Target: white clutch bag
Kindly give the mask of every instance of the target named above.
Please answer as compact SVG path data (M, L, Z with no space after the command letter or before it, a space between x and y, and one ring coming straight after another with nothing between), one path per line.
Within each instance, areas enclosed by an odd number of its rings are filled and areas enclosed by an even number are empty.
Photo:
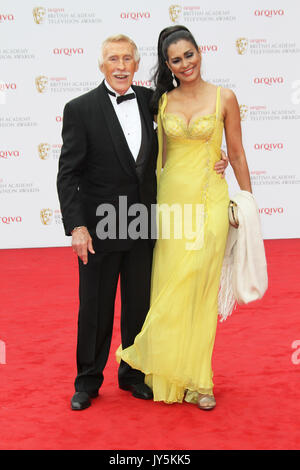
M227 318L231 313L236 303L242 305L262 298L267 289L268 285L267 265L263 240L261 230L259 211L255 200L252 194L246 191L242 191L233 198L232 204L229 205L229 219L230 225L223 264L221 278L221 285L219 293L219 312L223 320Z
M239 224L238 217L238 207L236 203L232 200L230 200L228 211L229 220L230 226L231 224L234 228L238 228Z

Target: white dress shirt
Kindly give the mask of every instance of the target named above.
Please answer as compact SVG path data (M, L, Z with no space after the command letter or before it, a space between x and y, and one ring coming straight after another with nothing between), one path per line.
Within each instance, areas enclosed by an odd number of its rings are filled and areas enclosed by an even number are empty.
M137 99L128 100L121 103L117 105L116 99L119 95L105 80L105 84L108 89L116 94L116 96L108 95L111 101L118 118L130 150L135 160L137 159L141 145L142 133L140 112L138 106ZM130 87L128 91L124 94L134 93L133 89Z

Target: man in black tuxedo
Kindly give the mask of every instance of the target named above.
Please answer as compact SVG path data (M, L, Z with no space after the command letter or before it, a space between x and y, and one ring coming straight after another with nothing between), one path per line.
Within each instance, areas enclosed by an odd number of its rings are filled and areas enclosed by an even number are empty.
M131 345L142 326L149 307L150 291L150 280L153 244L150 239L136 239L118 237L119 226L116 227L117 238L98 239L96 229L99 218L96 214L98 206L104 203L112 205L116 211L116 220L124 220L125 214L119 214L119 196L127 197L127 207L142 202L148 209L156 200L156 179L155 174L157 150L157 140L149 107L151 91L143 87L131 86L133 77L138 68L139 58L136 46L128 37L120 36L107 39L103 45L100 66L105 78L99 87L67 103L64 110L62 135L63 143L59 164L57 185L66 236L72 234L72 246L79 259L79 294L80 300L78 324L77 361L78 373L75 382L76 392L71 401L72 409L80 410L89 407L90 399L96 397L103 381L103 371L108 357L112 334L115 298L119 274L122 306L121 317L121 337L123 348ZM144 375L122 361L119 367L118 377L120 389L130 390L136 398L152 399L152 390L144 384ZM130 99L120 102L120 98L128 95Z
M121 212L120 196L126 198L127 208L139 202L149 209L156 201L156 162L158 147L149 105L152 93L148 88L130 85L139 64L138 50L132 40L126 36L120 35L106 39L103 44L100 68L106 78L99 87L67 103L64 110L62 135L63 143L59 164L57 185L65 233L72 236L72 246L79 260L79 304L77 355L77 376L75 380L75 393L71 401L72 410L82 410L91 405L91 398L97 397L104 378L103 373L108 357L112 335L115 297L119 275L121 294L121 341L124 348L130 346L141 329L149 308L150 294L150 282L153 242L150 237L134 239L119 233L118 220L127 220L127 228L131 218ZM119 388L128 390L137 398L152 399L152 391L144 382L144 374L121 361L118 372ZM96 213L100 204L111 204L115 210L117 224L111 237L100 239L97 228L100 218ZM152 226L148 223L149 233Z

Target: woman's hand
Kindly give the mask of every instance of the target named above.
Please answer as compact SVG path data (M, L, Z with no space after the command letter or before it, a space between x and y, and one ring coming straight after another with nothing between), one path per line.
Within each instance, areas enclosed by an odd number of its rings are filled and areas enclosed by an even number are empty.
M221 159L214 165L214 169L218 175L219 173L222 178L226 177L225 176L225 171L228 165L228 162L229 160L226 154L222 149L221 151Z

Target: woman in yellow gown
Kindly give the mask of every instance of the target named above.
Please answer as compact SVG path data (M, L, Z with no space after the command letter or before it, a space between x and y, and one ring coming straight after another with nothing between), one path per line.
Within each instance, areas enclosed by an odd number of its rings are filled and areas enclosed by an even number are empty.
M221 271L228 230L228 208L229 200L227 184L214 170L214 165L219 158L223 131L225 127L228 156L241 189L251 192L250 177L241 139L239 106L232 91L220 88L203 81L200 73L201 57L199 49L191 33L183 26L164 28L160 35L158 49L159 63L156 75L156 89L153 100L159 103L157 115L159 146L160 150L157 167L158 195L158 238L154 249L151 294L151 306L142 329L132 346L119 352L120 357L134 368L145 372L145 383L152 388L154 400L169 403L186 401L198 404L201 409L212 409L215 405L213 390L213 374L211 364L218 314L218 295ZM178 86L173 85L175 79Z

